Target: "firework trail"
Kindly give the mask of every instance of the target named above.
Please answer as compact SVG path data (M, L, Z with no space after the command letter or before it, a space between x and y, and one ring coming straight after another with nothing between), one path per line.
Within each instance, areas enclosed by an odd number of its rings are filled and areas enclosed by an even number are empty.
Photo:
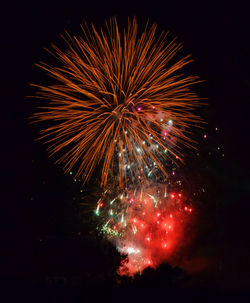
M138 173L147 180L148 169L153 162L158 166L160 174L167 176L165 165L166 161L183 161L182 147L194 147L195 141L190 138L190 127L199 125L201 120L194 112L195 108L200 105L197 95L190 91L190 86L198 82L198 77L181 75L181 69L192 61L189 56L176 60L175 56L182 46L174 40L165 45L166 34L162 34L157 38L155 25L139 34L136 19L129 21L127 29L122 32L119 29L115 18L111 18L109 23L106 23L106 31L102 29L99 33L93 25L90 29L86 26L83 30L83 36L77 37L66 34L64 38L68 47L67 51L62 51L53 44L50 52L58 61L58 67L49 66L45 63L38 64L53 80L51 85L46 86L33 84L37 89L37 98L50 100L41 106L40 111L34 115L34 120L40 122L49 121L50 126L41 131L41 138L48 142L50 155L58 154L57 163L63 163L66 173L77 167L76 177L82 177L83 183L87 181L97 166L102 168L101 185L105 186L113 176L119 176L119 184L122 189L129 180L137 178Z
M155 268L161 263L167 261L183 240L183 235L193 210L192 203L183 197L182 191L170 189L171 177L169 171L185 159L182 150L195 147L196 142L190 136L192 127L200 127L202 120L194 111L201 105L200 98L190 90L190 86L201 81L195 76L183 76L182 69L193 60L188 56L175 59L182 46L174 40L165 43L167 35L163 33L157 38L155 24L148 29L148 25L140 35L136 19L129 20L127 28L121 32L115 18L111 18L105 29L98 32L94 26L82 28L84 34L80 37L70 36L67 32L64 38L68 48L64 52L53 44L50 52L58 61L56 68L43 63L37 65L54 80L47 86L33 84L37 90L37 98L47 101L33 117L35 122L48 122L49 126L43 129L40 136L49 146L50 155L58 154L57 163L63 163L66 173L76 168L75 178L80 176L83 183L87 182L97 167L101 169L101 186L105 189L99 199L94 212L98 220L98 231L115 245L118 251L126 256L118 270L119 274L132 276L137 272L141 273L147 266Z

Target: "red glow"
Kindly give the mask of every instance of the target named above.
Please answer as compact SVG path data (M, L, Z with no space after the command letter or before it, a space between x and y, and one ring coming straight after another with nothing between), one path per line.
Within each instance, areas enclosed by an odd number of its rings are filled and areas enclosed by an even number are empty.
M118 216L119 220L119 226L113 226L113 229L121 231L121 235L112 235L112 241L114 241L120 253L127 255L126 262L122 263L119 269L118 273L122 275L128 275L132 276L138 272L142 272L147 266L156 267L163 262L170 262L174 256L177 248L185 239L183 235L186 223L190 220L192 209L186 202L184 198L180 199L180 194L176 192L167 193L165 183L163 187L149 188L126 193L131 198L123 198L121 207L124 220L126 225L120 223L120 216ZM109 215L108 220L116 220L114 215L111 219ZM158 203L156 204L153 198L149 198L154 196ZM109 202L106 206L109 207ZM132 201L134 203L127 203Z

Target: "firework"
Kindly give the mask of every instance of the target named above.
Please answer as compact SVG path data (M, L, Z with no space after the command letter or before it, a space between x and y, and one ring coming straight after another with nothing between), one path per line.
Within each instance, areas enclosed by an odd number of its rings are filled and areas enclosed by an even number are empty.
M182 46L175 40L165 43L167 34L162 34L157 38L155 25L139 34L136 18L128 22L128 27L123 31L119 30L116 19L112 18L106 25L106 30L97 31L94 26L83 28L83 35L79 37L71 36L67 32L64 38L68 48L65 52L53 45L51 52L58 61L58 66L51 66L44 63L37 64L54 80L49 86L34 85L37 89L37 98L50 101L41 107L41 111L34 115L35 121L43 122L48 121L50 125L41 132L41 136L49 145L49 155L59 154L57 163L62 163L66 172L70 172L76 166L76 177L82 177L83 183L88 180L96 167L101 166L101 185L105 186L112 176L118 176L120 187L124 187L130 178L135 179L139 177L146 180L152 174L154 165L158 167L158 174L167 175L166 166L167 161L183 161L182 147L194 147L195 142L190 137L190 127L199 125L201 120L194 112L195 108L200 105L198 96L190 90L190 86L200 81L196 76L185 76L181 75L181 69L192 61L189 56L176 60L175 56Z
M169 261L183 242L183 235L185 227L190 221L190 216L193 212L193 208L190 202L183 195L182 191L174 192L170 191L168 186L161 184L157 184L148 188L138 187L123 192L112 199L107 195L102 197L98 202L95 210L95 214L99 220L98 230L102 234L114 244L121 255L125 255L118 272L121 275L127 275L132 276L136 273L141 273L145 268L149 267L156 268L160 263Z

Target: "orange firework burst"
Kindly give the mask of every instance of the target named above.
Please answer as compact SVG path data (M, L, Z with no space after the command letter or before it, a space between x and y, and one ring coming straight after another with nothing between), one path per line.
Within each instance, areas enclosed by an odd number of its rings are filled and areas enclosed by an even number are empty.
M76 175L81 176L84 183L88 180L96 167L100 165L102 169L101 185L106 185L108 178L117 173L120 185L126 183L128 171L123 169L126 164L131 175L135 173L131 167L133 163L143 175L150 160L166 175L166 170L163 164L167 158L183 160L181 150L182 146L193 147L195 142L188 136L191 126L200 124L201 120L193 111L200 103L198 97L195 93L190 92L190 85L200 82L196 76L184 76L177 72L193 60L187 56L172 63L174 55L183 47L174 40L165 45L166 34L162 34L156 39L156 25L144 30L143 34L138 35L138 26L135 18L129 22L126 30L120 32L115 17L106 24L106 33L103 29L98 33L94 26L84 29L82 37L73 37L68 34L64 38L69 48L64 52L53 45L51 53L60 61L60 65L56 68L43 63L37 65L47 72L55 81L51 86L33 85L38 88L37 97L49 100L49 104L41 108L40 112L35 114L35 121L49 121L51 125L41 132L41 138L45 138L50 145L49 150L50 155L61 152L57 162L63 163L67 173L77 164L78 169ZM117 156L118 169L114 164ZM152 141L156 147L152 149Z

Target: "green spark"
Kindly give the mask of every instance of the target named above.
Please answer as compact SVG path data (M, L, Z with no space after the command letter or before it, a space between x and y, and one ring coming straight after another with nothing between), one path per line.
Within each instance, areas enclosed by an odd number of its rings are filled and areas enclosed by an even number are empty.
M110 205L112 205L116 199L117 198L113 199L114 200L110 201Z
M95 211L95 213L98 217L99 215L99 210L100 206L98 205Z

